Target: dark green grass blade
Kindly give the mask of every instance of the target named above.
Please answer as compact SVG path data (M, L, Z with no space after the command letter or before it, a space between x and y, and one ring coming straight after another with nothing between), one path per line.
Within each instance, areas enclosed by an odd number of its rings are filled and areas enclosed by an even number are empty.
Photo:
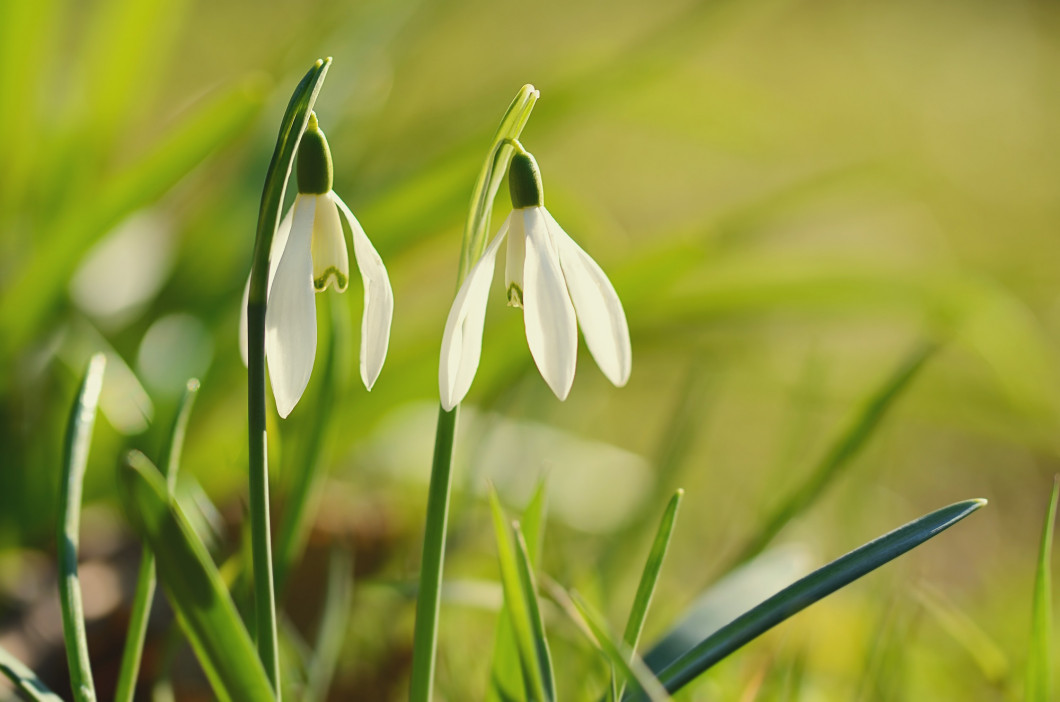
M667 665L657 676L670 693L680 689L721 660L774 626L821 599L928 540L986 504L985 500L975 499L954 504L928 514L854 550L793 584L734 620Z
M96 699L87 644L81 591L78 575L78 551L82 488L103 379L105 355L97 354L91 358L69 417L64 446L58 522L59 590L62 614L64 639L74 699L81 701L92 701Z
M493 653L489 685L486 698L487 702L498 702L502 700L517 699L525 693L525 686L520 668L518 647L506 602L502 604L498 617L496 637ZM543 536L547 501L547 483L543 479L539 484L524 513L522 524L527 543L529 557L531 565L537 565Z
M667 553L679 506L684 494L683 489L678 489L670 500L662 517L651 549L643 570L623 637L623 642L632 654L636 653L643 628L665 557ZM619 686L617 696L620 698L624 690L624 686Z
M524 681L527 689L525 697L536 700L555 700L551 671L551 663L547 658L547 643L542 647L543 629L537 604L536 589L527 590L527 582L533 584L525 548L525 540L515 537L496 493L491 487L489 498L498 550L498 558L505 602L517 643Z
M925 342L913 350L868 400L844 432L840 435L805 481L764 520L762 528L754 535L726 570L746 562L758 555L789 522L807 509L843 472L875 433L888 411L916 377L927 361L938 349L937 345Z
M1027 666L1025 700L1029 702L1049 702L1052 698L1052 622L1051 557L1058 498L1060 498L1060 475L1054 483L1043 527L1034 586L1031 643Z
M614 693L616 699L620 698L625 685L632 684L634 693L643 695L652 702L666 702L670 697L657 679L628 644L615 642L603 621L602 617L591 608L576 592L571 592L571 601L589 629L602 653L607 657L613 669L620 671L623 685Z
M132 702L138 677L150 609L156 588L154 554L146 547L142 551L141 562L131 612L126 642L114 698L115 702ZM199 389L199 382L193 379L188 382L166 440L162 455L162 473L166 480L168 492L173 495L188 421L194 401Z
M195 535L175 500L168 494L165 480L144 455L132 451L121 471L120 482L127 511L137 530L154 553L160 580L179 621L219 699L235 702L253 702L276 699L256 651L218 572L205 548Z
M62 698L49 690L39 679L37 675L20 661L0 646L0 673L7 677L26 698L35 702L62 702Z

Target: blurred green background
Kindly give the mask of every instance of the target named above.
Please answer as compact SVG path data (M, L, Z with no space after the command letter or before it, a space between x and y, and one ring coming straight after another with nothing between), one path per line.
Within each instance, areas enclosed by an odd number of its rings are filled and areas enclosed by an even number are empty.
M245 510L246 376L237 351L237 323L264 175L289 92L316 57L335 57L316 109L335 155L335 190L349 203L388 265L397 300L389 357L374 390L347 381L328 429L327 473L305 561L286 599L295 628L313 631L321 555L332 542L350 547L357 565L354 612L335 686L335 699L401 699L406 684L413 609L407 590L417 571L437 394L437 352L452 292L469 195L495 126L516 89L530 81L542 91L522 141L541 163L550 211L608 273L626 306L634 348L634 373L626 389L611 388L585 352L568 402L556 402L530 360L518 315L495 282L480 370L462 414L447 579L467 584L443 611L438 689L444 699L478 699L484 692L494 615L474 586L497 578L491 532L481 497L489 478L517 511L540 476L549 475L552 508L543 568L560 583L580 589L620 627L665 498L679 485L688 491L646 636L652 642L725 570L773 509L795 490L907 354L924 342L941 344L840 476L774 540L783 547L752 578L766 593L836 556L935 507L969 497L988 497L991 506L960 527L789 622L714 670L683 699L1019 699L1027 650L1035 550L1060 443L1058 222L1060 218L1060 11L1047 1L886 2L769 0L694 2L269 2L4 0L0 10L0 643L56 679L64 676L51 564L62 430L78 377L92 351L111 356L87 478L83 555L93 574L94 661L105 669L139 555L114 496L115 466L128 446L155 455L186 378L203 380L185 451L182 494L216 516L220 559L234 550ZM276 515L309 435L319 372L300 407L271 432ZM578 699L603 675L568 622L550 619L562 687ZM355 282L339 302L355 333L346 360L356 366L361 292ZM493 222L509 209L502 189Z

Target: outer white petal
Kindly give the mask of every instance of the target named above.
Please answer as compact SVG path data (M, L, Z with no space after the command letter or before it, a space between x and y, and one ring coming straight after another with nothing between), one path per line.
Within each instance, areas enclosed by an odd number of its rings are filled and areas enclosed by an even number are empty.
M343 201L333 193L329 193L330 198L346 218L351 230L354 252L364 287L364 307L361 330L360 369L362 380L369 391L378 377L387 354L394 304L394 296L385 266L358 221Z
M565 233L549 212L545 213L554 242L557 247L567 287L588 348L605 376L615 385L621 387L627 383L631 371L632 358L628 324L620 301L611 283L598 264Z
M314 288L318 291L324 291L330 283L334 281L335 289L341 293L347 288L349 277L349 258L340 220L337 205L341 200L330 191L323 195L315 196L316 206L311 247L313 267Z
M512 215L523 215L526 229L523 308L526 334L531 353L544 379L560 400L566 399L573 382L577 358L577 325L575 311L567 290L558 254L546 220L546 212L543 207L530 207Z
M298 402L308 383L315 359L316 341L316 324L310 243L316 200L312 198L299 198L296 203L289 241L280 260L269 292L265 336L267 361L278 413L285 418Z
M294 209L292 205L282 220L274 236L270 251L270 258L269 277L266 290L270 289L273 281L278 264L286 245L290 232ZM248 328L247 309L249 300L250 284L250 277L248 273L248 279L246 283L241 304L241 310L239 334L239 342L241 355L244 365L248 365L249 360L248 353Z
M503 223L497 235L468 274L456 295L448 316L442 341L439 372L439 385L441 406L449 412L463 400L470 388L480 361L484 321L489 288L494 272L497 253L509 229L510 215Z

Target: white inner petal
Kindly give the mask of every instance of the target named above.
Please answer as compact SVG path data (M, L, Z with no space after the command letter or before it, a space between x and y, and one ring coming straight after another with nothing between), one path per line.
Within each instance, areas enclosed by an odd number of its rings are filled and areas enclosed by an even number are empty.
M319 292L325 291L332 282L338 292L343 292L348 285L349 273L349 259L338 210L331 192L315 197L316 202L315 217L312 230L311 252L313 264L313 287Z
M281 257L268 296L265 337L268 367L278 411L281 417L287 417L301 397L308 383L314 363L316 346L316 322L310 248L316 198L298 198L296 202L290 237Z
M607 378L615 385L621 387L627 383L631 371L632 355L627 321L620 301L611 283L598 264L567 235L551 215L546 212L546 217L552 237L557 246L565 279L588 349Z
M524 269L524 322L530 351L544 379L559 399L564 400L568 394L575 374L577 355L577 325L575 313L564 279L558 254L546 223L546 214L543 207L534 207L523 210L526 233L525 241L526 253Z

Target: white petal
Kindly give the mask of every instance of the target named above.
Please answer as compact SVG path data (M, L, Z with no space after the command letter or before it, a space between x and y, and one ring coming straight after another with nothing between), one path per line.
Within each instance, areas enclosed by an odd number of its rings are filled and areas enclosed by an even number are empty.
M510 235L508 239L505 268L506 290L509 306L522 307L522 300L524 285L523 277L526 258L524 217L519 216L510 219Z
M281 417L286 417L298 402L308 384L315 358L316 342L316 325L310 244L316 200L312 198L298 198L296 202L290 237L281 257L269 292L266 319L265 341L269 372L278 411Z
M282 220L275 234L270 248L269 269L269 276L266 291L271 287L279 261L286 245L290 232L294 208L292 205ZM239 342L241 355L244 365L247 366L249 361L248 353L249 335L248 328L247 309L249 300L250 284L250 277L248 273L248 278L244 291L241 306L241 310L239 334Z
M454 300L447 319L442 341L439 372L439 385L441 406L449 412L463 400L470 388L480 361L484 321L489 288L494 272L497 253L509 229L510 215L503 223L497 235L467 275Z
M369 391L378 377L387 354L394 304L394 296L385 266L359 223L347 206L336 194L330 192L329 196L345 217L351 229L354 252L364 287L364 307L361 329L360 370L363 383Z
M632 358L628 324L620 301L611 283L598 264L565 233L549 212L545 212L552 237L558 248L564 276L588 349L604 374L615 386L623 387L630 377Z
M311 251L313 263L313 272L314 288L319 292L326 290L329 283L333 281L337 291L342 292L347 288L349 276L349 258L336 203L342 201L331 192L316 197L316 207L312 238Z
M526 231L526 256L524 270L525 285L523 299L525 328L530 351L544 379L559 399L564 400L568 394L575 374L577 355L577 325L575 312L565 284L558 253L547 226L544 207L533 207L522 210Z

